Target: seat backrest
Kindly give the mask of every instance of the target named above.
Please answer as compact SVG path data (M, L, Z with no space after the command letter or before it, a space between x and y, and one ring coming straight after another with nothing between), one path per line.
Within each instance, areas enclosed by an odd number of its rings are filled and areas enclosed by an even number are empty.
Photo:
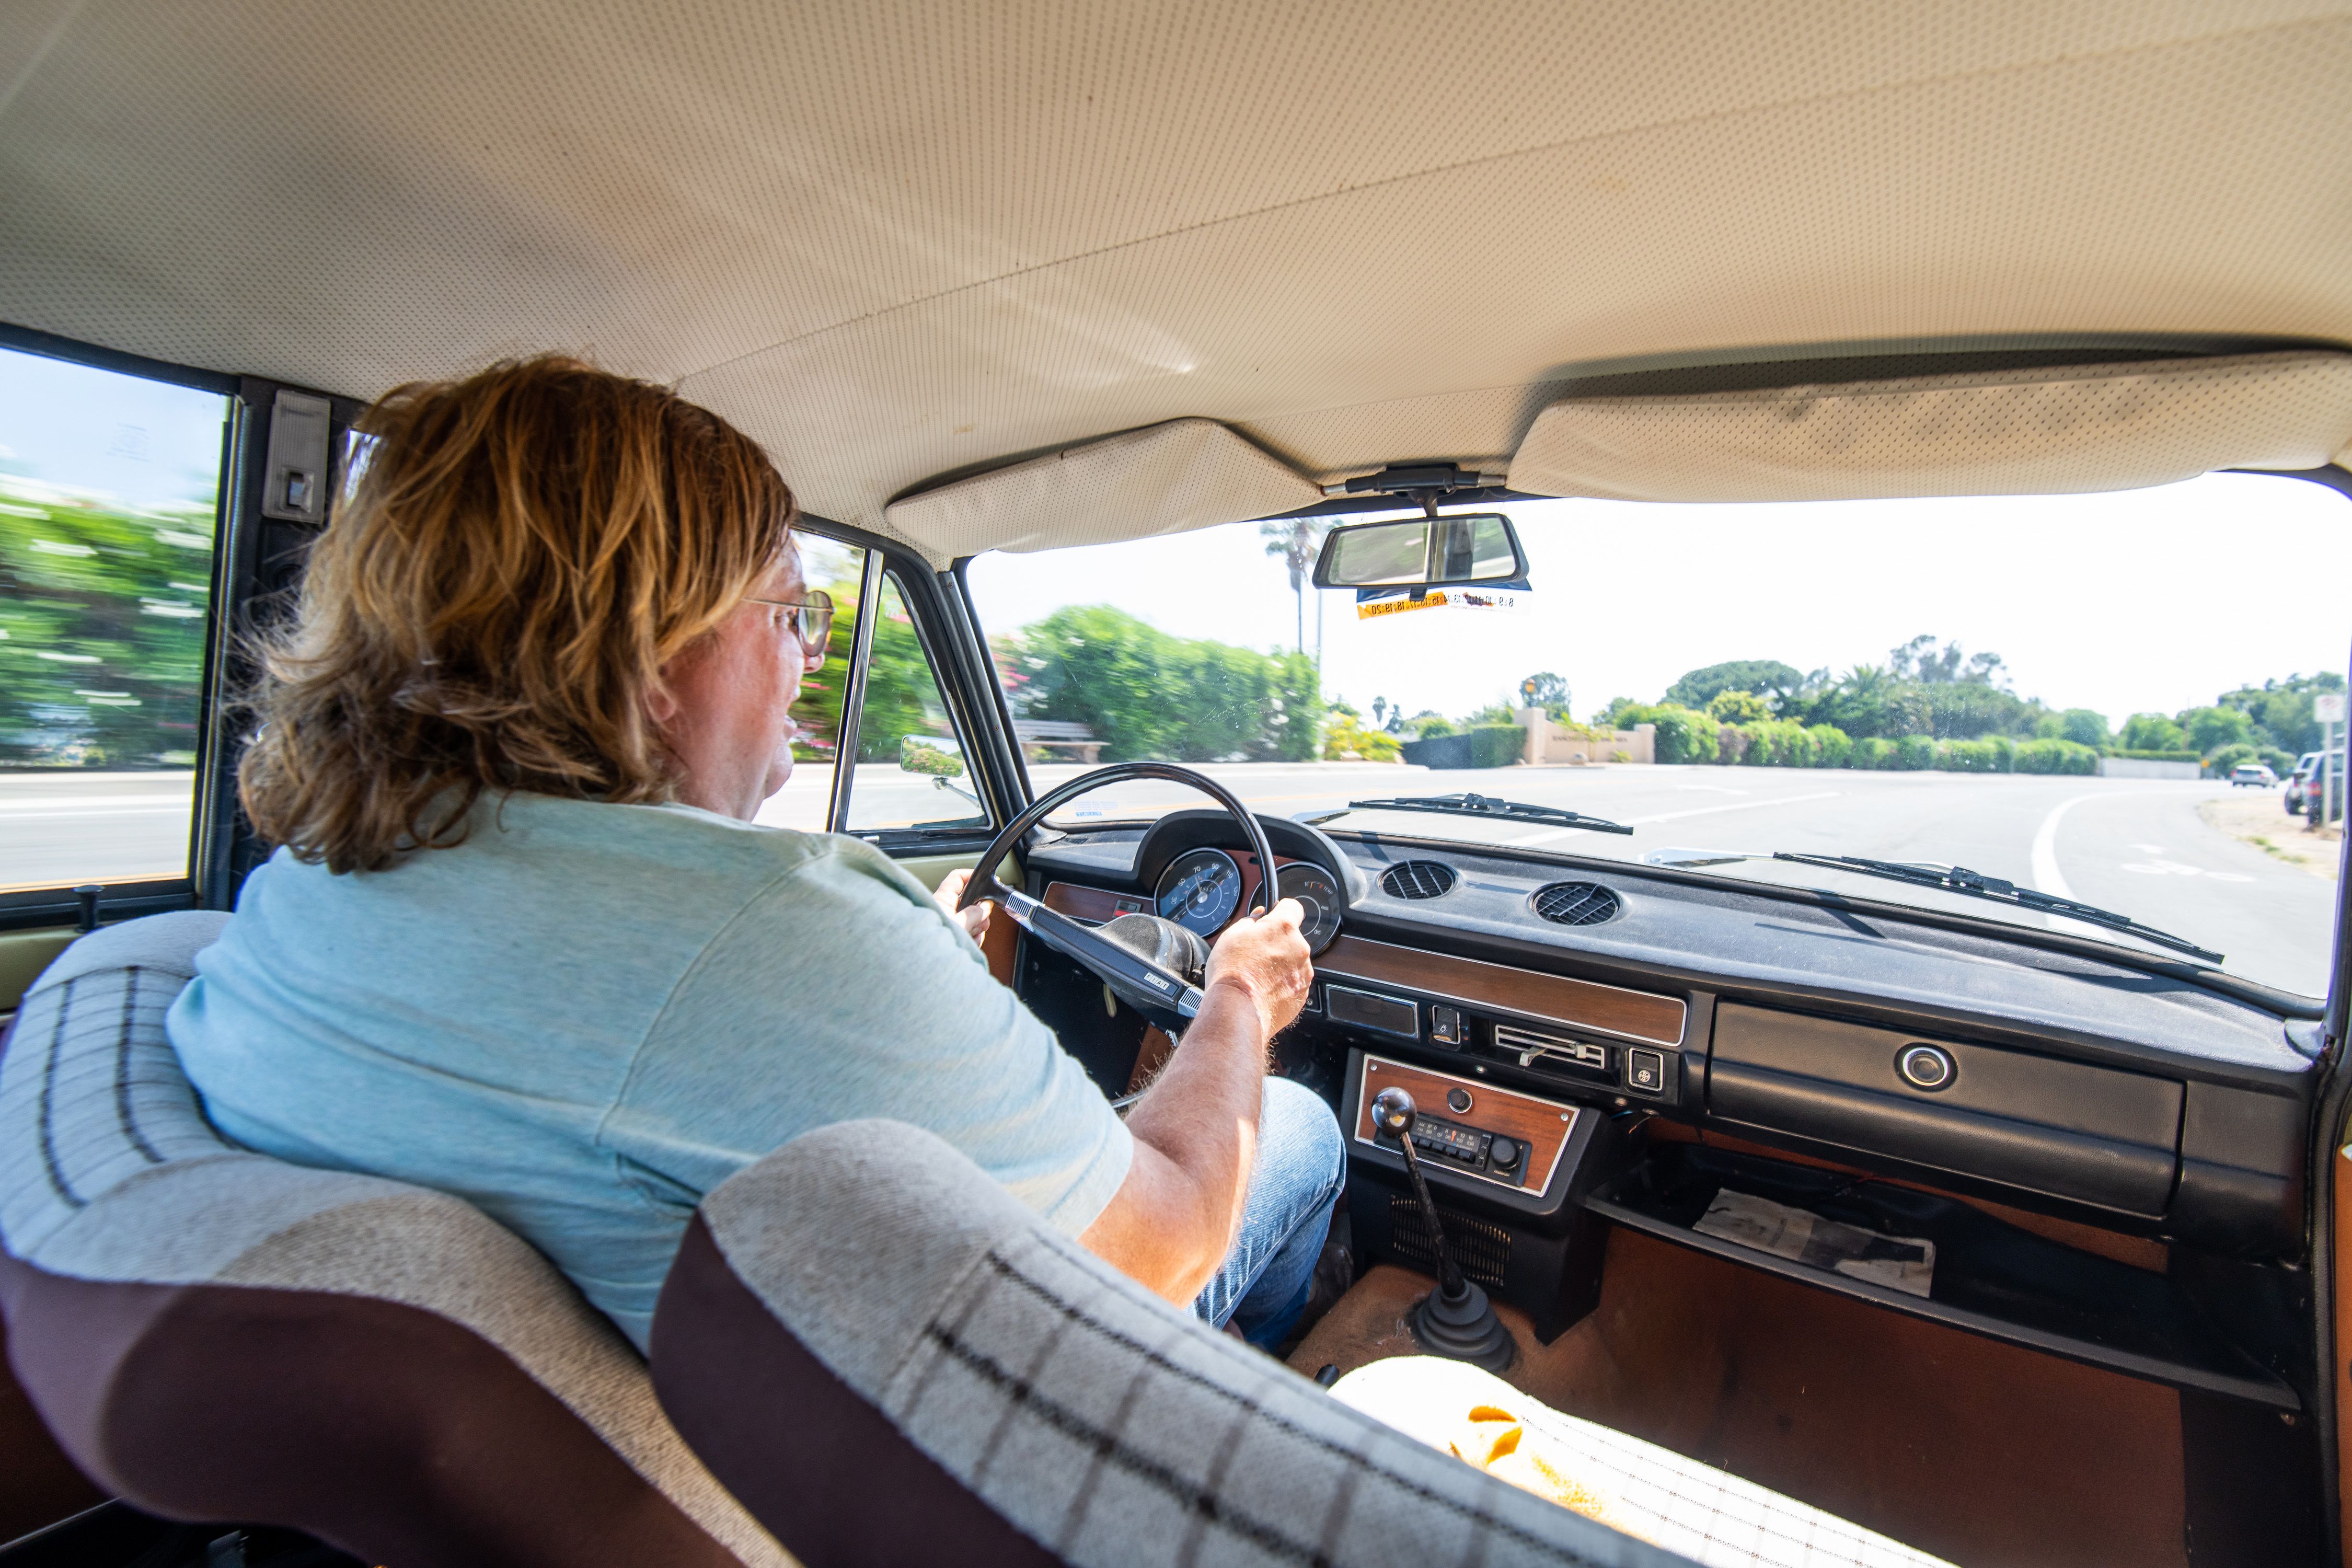
M1339 1403L1286 1367L1158 1300L1045 1225L966 1158L929 1133L900 1123L866 1121L814 1130L739 1173L707 1196L666 1283L652 1328L653 1382L672 1420L715 1472L808 1568L952 1560L963 1568L1004 1564L1331 1564L1335 1568L1429 1568L1433 1564L1685 1564L1689 1562L1534 1497Z
M307 1530L374 1563L782 1565L790 1560L697 1461L656 1407L641 1359L538 1252L460 1199L383 1179L298 1167L229 1144L209 1124L163 1029L165 1012L228 917L188 911L107 928L71 945L28 991L0 1052L0 1292L15 1372L63 1447L95 1481L165 1517L279 1524Z

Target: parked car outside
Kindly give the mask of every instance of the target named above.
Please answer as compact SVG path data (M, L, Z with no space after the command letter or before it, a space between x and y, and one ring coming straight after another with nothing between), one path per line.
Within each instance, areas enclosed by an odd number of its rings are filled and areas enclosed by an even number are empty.
M2288 779L2284 798L2284 808L2289 815L2303 815L2305 803L2304 797L2306 785L2322 754L2315 750L2300 755Z
M2231 773L2230 781L2233 787L2251 786L2265 789L2275 786L2278 782L2276 775L2268 765L2259 763L2248 763L2237 765Z

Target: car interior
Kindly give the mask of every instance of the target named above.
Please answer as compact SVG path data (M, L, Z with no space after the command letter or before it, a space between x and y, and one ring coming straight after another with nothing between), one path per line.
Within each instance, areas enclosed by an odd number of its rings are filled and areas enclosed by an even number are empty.
M1419 1561L2278 1564L2345 1560L2347 980L2340 919L2318 997L2076 921L1997 923L1947 907L1591 855L1247 805L1199 772L1019 723L969 577L1063 551L1291 517L1335 524L1315 589L1525 584L1517 537L1426 523L1537 497L1718 503L2122 490L2237 469L2352 492L2352 7L2302 0L1898 7L1841 0L1089 6L1063 0L409 5L20 0L0 21L0 349L210 399L221 416L217 512L181 563L191 684L184 863L0 868L0 1289L11 1369L0 1405L0 1563ZM161 1015L268 852L238 813L236 689L366 447L353 424L389 388L551 348L675 387L762 443L800 500L803 549L852 588L818 689L835 763L784 825L864 837L929 885L972 868L992 967L1115 1102L1147 1085L1198 1005L1202 942L1277 895L1306 907L1316 985L1270 1067L1328 1101L1346 1140L1349 1286L1276 1364L1233 1342L1153 1351L1179 1328L1088 1272L942 1145L803 1137L711 1196L667 1289L650 1370L530 1247L453 1198L275 1163L222 1140L173 1061ZM1662 1503L1628 1534L1367 1432L1324 1388L1436 1341L1562 1415L1621 1436L1711 1498L1776 1494L1823 1546L1731 1542ZM949 1263L980 1235L1036 1298L971 1311L999 1371L1034 1352L1034 1387L913 1404L874 1349L967 1286ZM1118 1441L1072 1421L1028 1444L973 1436L1087 1405L1129 1362L1048 1372L1059 1324L1085 1321L1120 1355L1197 1356L1142 1387L1118 1510L1055 1491ZM1725 1195L1932 1247L1932 1284L1896 1257L1790 1256L1724 1234ZM912 660L952 762L859 748L884 655ZM1154 1444L1221 1430L1278 1457L1178 1489ZM1198 803L1139 818L1072 816L1071 801L1121 778L1199 787ZM898 822L876 782L929 769L947 817ZM1402 568L1345 530L1419 509ZM932 1203L885 1213L851 1173L888 1167ZM779 1406L821 1411L822 1441L776 1430Z

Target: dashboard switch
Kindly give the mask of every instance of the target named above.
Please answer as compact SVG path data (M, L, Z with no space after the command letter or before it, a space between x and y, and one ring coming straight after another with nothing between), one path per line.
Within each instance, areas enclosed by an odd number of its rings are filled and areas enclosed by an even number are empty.
M1436 1044L1457 1047L1464 1043L1465 1034L1460 1011L1451 1006L1437 1005L1431 1008L1430 1039Z
M1652 1095L1663 1094L1665 1088L1665 1060L1662 1052L1643 1049L1632 1049L1626 1052L1626 1081L1628 1087L1637 1092Z

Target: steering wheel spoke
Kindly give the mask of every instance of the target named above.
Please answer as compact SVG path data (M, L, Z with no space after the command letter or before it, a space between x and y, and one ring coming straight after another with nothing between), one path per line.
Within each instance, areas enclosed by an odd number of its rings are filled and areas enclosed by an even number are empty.
M1261 876L1252 906L1259 911L1272 908L1275 892L1275 859L1262 826L1230 791L1192 770L1160 763L1113 763L1072 780L1040 798L1009 822L982 853L971 876L958 908L993 900L1032 937L1087 970L1150 1021L1175 1031L1197 1016L1205 999L1200 987L997 878L997 867L1054 810L1101 785L1129 778L1157 778L1183 784L1207 795L1232 815L1257 859Z
M1105 939L1086 925L1060 913L1024 893L1008 890L1001 905L1016 922L1045 944L1096 973L1140 1010L1167 1010L1186 1022L1196 1016L1204 999L1201 990L1183 979Z

